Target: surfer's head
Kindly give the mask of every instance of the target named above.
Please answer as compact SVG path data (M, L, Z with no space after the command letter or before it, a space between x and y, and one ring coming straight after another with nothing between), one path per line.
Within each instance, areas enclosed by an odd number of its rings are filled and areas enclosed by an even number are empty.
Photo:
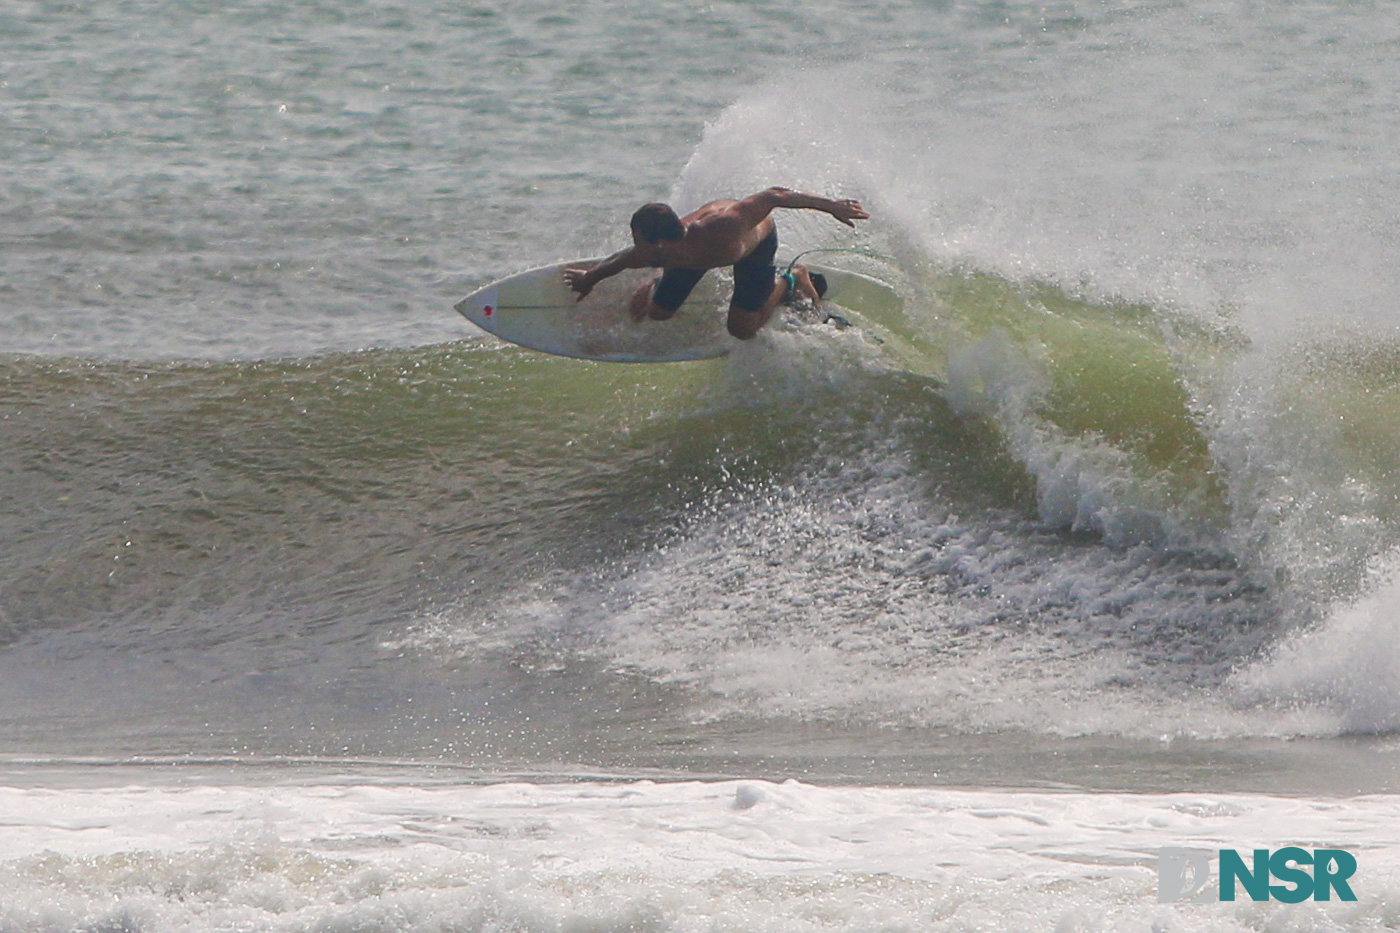
M684 237L685 229L679 217L671 207L663 203L649 203L638 209L631 218L631 230L635 239L641 242L652 244L665 240L677 240Z

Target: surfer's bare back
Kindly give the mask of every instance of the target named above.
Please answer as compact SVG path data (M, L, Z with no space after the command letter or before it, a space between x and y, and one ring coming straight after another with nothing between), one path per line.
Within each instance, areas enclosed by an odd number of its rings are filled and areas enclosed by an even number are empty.
M728 332L738 339L749 339L756 335L788 292L789 284L777 276L773 260L777 249L776 227L770 213L776 208L807 209L825 212L848 226L870 217L856 199L836 200L775 186L740 200L714 200L682 218L668 204L650 203L637 210L630 221L634 244L590 268L568 268L562 275L581 300L600 281L630 268L662 268L662 274L633 293L630 308L633 319L666 320L673 316L708 269L733 265L734 291L728 317Z

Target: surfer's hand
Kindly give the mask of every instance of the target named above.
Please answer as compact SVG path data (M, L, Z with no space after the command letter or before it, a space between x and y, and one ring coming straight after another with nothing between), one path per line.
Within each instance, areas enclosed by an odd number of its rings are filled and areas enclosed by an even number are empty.
M834 206L829 213L838 220L848 226L855 227L854 221L868 219L869 215L863 208L858 200L852 199L843 199L834 202Z
M858 200L852 199L842 199L834 202L833 206L828 212L839 221L851 227L855 227L854 220L869 220L869 215L863 208Z
M565 281L577 294L577 300L581 300L589 294L593 286L588 277L589 270L580 268L570 268L564 270L563 277Z

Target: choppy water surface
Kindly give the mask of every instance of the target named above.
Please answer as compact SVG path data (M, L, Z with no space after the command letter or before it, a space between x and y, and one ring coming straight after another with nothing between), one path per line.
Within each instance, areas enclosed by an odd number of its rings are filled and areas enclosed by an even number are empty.
M17 831L1 844L0 919L26 931L120 922L133 929L425 924L690 928L688 917L773 929L858 928L870 922L987 929L1229 928L1383 928L1387 921L1400 666L1392 592L1400 523L1396 109L1391 65L1400 19L1383 7L1326 4L785 6L781 4L221 5L14 3L0 14L0 457L0 727ZM776 183L861 198L874 216L856 235L814 214L780 216L785 256L804 249L896 283L905 302L852 331L783 324L721 361L669 366L603 366L542 357L476 335L449 307L472 287L536 263L616 248L636 203L669 196L680 208ZM1178 839L1249 848L1332 836L1371 854L1370 887L1352 912L1200 913L1155 905L1148 849ZM991 810L1045 829L1044 846L1108 874L1052 868L1028 845L1015 872L1074 892L1011 915L993 899L946 900L1007 872L956 827ZM615 817L617 851L655 851L650 869L623 859L550 875L529 844L485 855L536 865L515 900L497 898L501 875L375 849L438 845L470 860L475 838L545 839L572 858ZM680 885L650 823L625 805L626 789L703 822L711 888ZM894 905L870 915L872 861L817 857L858 826L883 851ZM462 783L506 776L554 815L531 823ZM931 874L886 831L924 805L953 822L920 830ZM1124 827L1174 825L1126 853L1103 843L1078 805ZM1001 806L943 789L907 799L884 786L1059 789ZM166 837L115 822L128 794L162 800ZM753 781L552 789L556 777ZM1313 826L1309 806L1356 792L1382 795ZM41 827L101 825L111 831L91 852ZM193 813L235 813L227 831L181 830ZM345 825L338 849L285 816ZM783 889L817 891L825 912L801 916ZM774 828L801 812L817 822L805 843ZM771 879L759 862L790 857L809 867ZM748 856L721 854L752 830L767 840ZM609 881L624 861L640 874L636 889ZM194 782L225 800L180 796ZM267 784L288 794L260 811Z

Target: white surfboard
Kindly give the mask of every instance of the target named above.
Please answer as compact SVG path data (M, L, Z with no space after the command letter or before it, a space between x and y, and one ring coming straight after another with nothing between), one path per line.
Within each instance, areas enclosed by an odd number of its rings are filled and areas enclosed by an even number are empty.
M711 270L695 288L675 316L666 321L632 321L627 310L633 291L659 274L657 269L628 270L601 282L581 302L563 279L564 268L593 266L599 259L559 262L518 273L481 288L455 304L455 309L488 333L521 346L561 356L608 362L669 362L707 359L727 355L739 342L726 332L726 319L733 282L728 269ZM872 300L883 306L900 303L892 286L866 275L809 264L810 270L822 272L829 282L825 300L852 311Z

